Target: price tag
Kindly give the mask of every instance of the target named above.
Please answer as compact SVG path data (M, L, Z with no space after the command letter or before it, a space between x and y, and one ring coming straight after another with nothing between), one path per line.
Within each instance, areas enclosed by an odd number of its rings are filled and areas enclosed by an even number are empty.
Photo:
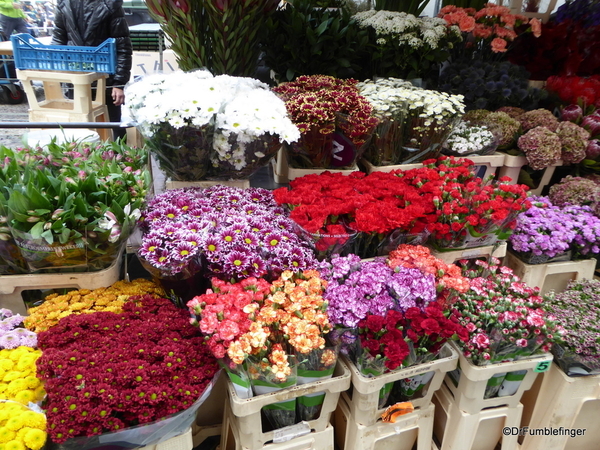
M548 371L550 368L552 361L542 361L541 363L540 361L534 369L534 372L538 373L542 373Z
M304 421L297 424L282 428L274 430L273 443L280 443L288 441L297 437L305 435L310 433L311 429L309 423Z

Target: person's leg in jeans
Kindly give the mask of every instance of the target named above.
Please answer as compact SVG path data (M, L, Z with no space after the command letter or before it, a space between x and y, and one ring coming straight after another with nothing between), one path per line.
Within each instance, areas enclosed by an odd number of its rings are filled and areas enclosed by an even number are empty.
M115 106L113 100L112 95L112 88L107 86L105 97L106 95L106 105L108 110L109 118L109 122L121 122L121 106ZM119 138L123 139L126 135L126 129L121 127L112 128L114 141Z

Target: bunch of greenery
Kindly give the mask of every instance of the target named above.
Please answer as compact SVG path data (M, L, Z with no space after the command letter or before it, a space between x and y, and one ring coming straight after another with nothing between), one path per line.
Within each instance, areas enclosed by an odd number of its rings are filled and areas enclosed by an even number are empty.
M361 72L362 62L368 52L368 32L359 28L350 11L345 5L339 8L315 7L315 0L291 0L278 9L267 22L267 30L262 47L265 54L265 63L274 72L277 81L291 81L301 75L329 75L338 78L364 78Z

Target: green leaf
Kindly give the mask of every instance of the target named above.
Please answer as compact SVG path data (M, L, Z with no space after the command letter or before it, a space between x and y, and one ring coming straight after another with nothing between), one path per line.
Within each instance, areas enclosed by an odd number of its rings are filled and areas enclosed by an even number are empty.
M28 231L31 233L33 239L40 239L44 230L44 228L45 222L41 221L37 223Z
M50 245L52 245L54 242L54 235L52 231L50 230L45 230L41 235L42 238Z
M318 36L322 35L325 30L326 30L329 23L328 22L327 20L319 25L315 31L315 32L317 35Z

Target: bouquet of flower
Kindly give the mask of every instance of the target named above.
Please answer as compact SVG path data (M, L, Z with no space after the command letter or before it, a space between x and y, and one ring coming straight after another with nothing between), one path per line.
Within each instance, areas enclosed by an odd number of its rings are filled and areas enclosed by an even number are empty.
M438 155L441 149L441 145L460 118L464 110L463 97L415 87L404 81L391 78L387 79L368 80L358 84L360 92L373 106L374 113L381 121L374 131L374 136L365 154L366 158L375 165L389 165L418 162Z
M288 142L288 160L293 167L335 168L353 166L355 162L362 154L378 121L372 114L372 106L358 91L356 80L351 79L345 80L323 75L299 76L295 81L283 83L272 90L285 101L289 115L300 131L301 135L297 143Z
M512 149L521 130L521 125L517 118L521 114L509 114L504 107L494 112L486 110L472 110L466 113L463 120L479 126L488 126L496 129L500 137L498 145L498 150L503 150ZM524 110L518 110L523 114Z
M122 280L115 282L111 286L91 290L87 289L73 290L63 294L53 293L45 297L42 304L28 309L28 315L24 319L24 324L27 329L37 333L47 330L58 323L60 319L72 314L87 314L99 311L119 313L123 312L123 305L133 296L151 295L163 298L165 294L162 288L151 281L141 278L130 282Z
M552 204L561 207L569 204L576 205L587 205L596 210L600 201L600 186L594 180L589 178L575 177L569 175L561 180L560 182L551 186L548 197Z
M368 63L371 67L371 77L395 77L407 79L421 78L428 79L433 76L437 78L435 71L439 71L439 65L446 61L450 56L449 49L462 40L459 26L447 26L443 19L428 17L419 17L403 12L384 10L370 10L356 13L354 17L360 28L369 30L370 41L374 49Z
M444 6L437 16L444 19L449 26L458 26L463 36L463 44L456 46L452 54L453 58L478 59L493 59L507 52L511 43L521 34L531 32L536 38L541 35L541 22L537 19L531 19L519 14L512 14L508 7L488 3L485 7L477 11L472 8L460 8L453 5Z
M465 357L475 365L484 365L531 357L539 353L548 352L557 338L564 332L557 319L546 310L543 298L539 294L539 290L528 286L520 281L509 268L500 266L496 257L489 263L477 260L475 268L465 268L462 273L470 279L470 290L460 294L453 306L461 315L459 323L467 328L469 334L468 341L458 343ZM505 374L499 374L488 381L485 398L494 397L500 388Z
M83 437L86 445L103 433L120 431L127 427L146 424L154 430L153 436L161 435L160 426L171 427L175 423L160 420L172 414L190 409L190 425L200 404L199 399L218 370L218 365L194 327L190 325L188 312L177 308L167 300L146 295L126 303L121 314L106 312L66 316L55 326L39 334L39 347L44 351L38 362L38 374L45 381L48 428L52 441L59 444L76 437ZM126 438L134 446L144 446L153 442L144 441L148 435L140 432Z
M36 348L37 344L37 334L23 327L25 318L19 314L15 314L7 308L0 308L0 348L5 349L13 349L22 346Z
M500 132L494 130L485 125L480 126L471 124L462 120L457 126L448 136L443 146L444 152L458 156L464 156L472 154L481 155L487 155L495 152L501 137Z
M258 188L244 189L216 186L206 189L190 188L168 191L152 199L143 214L144 221L142 243L139 254L147 268L159 279L168 292L171 281L191 280L192 285L179 295L187 301L199 292L192 277L197 274L203 277L217 277L229 280L265 276L276 278L285 270L301 271L312 267L316 261L309 243L296 233L297 225L287 217L284 209L277 206L270 191Z
M0 401L0 428L4 430L3 437L4 448L13 449L38 450L44 447L47 438L46 425L46 418L42 409L32 404L28 406L12 401Z
M600 280L572 280L563 292L557 293L550 293L546 298L546 309L563 325L565 332L561 337L561 341L553 346L552 351L557 362L565 373L570 376L595 375L600 374L600 364L598 342L600 318L596 306L600 298Z
M0 199L0 210L29 272L58 268L71 268L87 270L101 270L111 265L136 224L150 184L150 175L146 168L147 156L144 150L126 147L116 143L104 143L92 149L87 143L69 143L64 145L50 144L47 149L3 149L0 176L0 184L8 195L6 201Z
M222 75L214 77L206 70L186 73L156 74L148 76L126 87L128 113L136 121L150 148L159 161L161 169L174 180L191 181L207 179L247 178L271 159L284 141L290 143L299 139L299 132L287 116L284 103L269 90L267 85L255 79Z
M433 205L421 196L418 186L411 186L403 180L391 173L375 172L367 176L363 173L355 172L349 176L328 172L317 175L309 175L293 180L290 184L291 189L281 188L274 191L275 200L291 210L289 217L316 240L316 248L320 253L320 260L332 253L355 253L365 258L389 253L389 249L393 248L404 241L424 237L425 221L424 217L433 213Z
M583 108L600 106L600 75L593 75L589 77L569 76L551 76L547 78L546 88L548 91L555 92L564 103L571 104L578 104Z
M36 375L36 363L42 354L41 350L32 348L27 346L20 346L13 349L4 349L0 350L0 363L5 373L4 378L0 383L0 401L13 401L25 405L40 403L46 394L44 387L40 380ZM5 374L11 374L8 378Z
M323 376L332 376L338 353L325 350L325 336L329 331L329 323L325 310L327 304L322 296L326 284L314 270L296 273L287 270L271 284L262 279L250 278L237 283L227 283L214 279L212 290L191 300L188 305L208 343L209 348L226 369L240 396L247 398L252 395L246 388L251 385L253 393L258 395L296 385L302 373L323 369ZM273 404L264 409L275 428L293 424L296 418L296 399ZM305 408L299 408L302 420L316 411ZM312 400L311 406L318 406L318 402Z

